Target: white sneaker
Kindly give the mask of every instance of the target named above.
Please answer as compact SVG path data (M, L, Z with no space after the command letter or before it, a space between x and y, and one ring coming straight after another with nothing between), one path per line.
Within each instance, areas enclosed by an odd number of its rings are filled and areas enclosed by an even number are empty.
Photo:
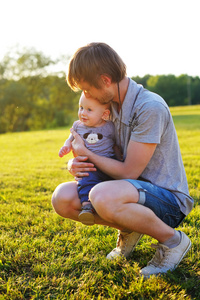
M120 256L124 256L126 258L129 256L136 246L141 238L144 235L136 232L127 233L129 232L121 231L119 229L118 233L118 237L116 246L107 256L108 259L112 259L116 258Z
M187 235L180 231L181 235L181 241L179 245L173 248L168 248L168 247L164 245L159 243L156 245L153 244L152 247L157 249L156 253L152 259L145 268L141 269L140 274L146 278L150 277L150 275L157 275L163 273L165 273L170 270L174 270L178 265L189 250L191 246L191 242Z

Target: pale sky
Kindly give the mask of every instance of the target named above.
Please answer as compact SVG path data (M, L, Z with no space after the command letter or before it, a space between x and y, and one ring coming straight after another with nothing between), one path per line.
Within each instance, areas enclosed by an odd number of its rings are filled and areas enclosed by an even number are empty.
M128 76L143 76L146 74L158 75L163 74L173 74L177 76L181 74L187 74L191 76L200 76L200 4L199 0L95 0L0 0L0 10L1 14L0 19L0 58L1 60L9 48L17 44L22 47L34 47L35 49L55 58L62 54L71 56L78 48L91 42L105 42L115 49L127 65Z

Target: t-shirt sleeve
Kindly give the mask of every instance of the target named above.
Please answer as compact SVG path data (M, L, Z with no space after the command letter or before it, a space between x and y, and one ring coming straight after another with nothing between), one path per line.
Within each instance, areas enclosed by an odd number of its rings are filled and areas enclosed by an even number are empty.
M161 138L167 125L169 121L169 114L167 109L162 103L155 101L151 102L148 102L144 103L141 107L137 109L136 115L133 121L132 125L131 140L138 142L145 143L154 143L159 144L161 140Z
M74 122L72 126L72 127L77 133L78 124L79 126L79 121L78 120Z

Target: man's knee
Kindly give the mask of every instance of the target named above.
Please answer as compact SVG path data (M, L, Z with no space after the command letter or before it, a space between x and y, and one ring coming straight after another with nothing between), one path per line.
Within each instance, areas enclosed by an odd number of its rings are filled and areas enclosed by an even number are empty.
M52 205L55 211L59 214L60 209L60 205L61 207L64 200L62 191L62 184L60 184L55 190L52 195L52 200L51 198Z
M113 205L113 201L112 192L108 189L106 187L104 183L99 183L92 188L89 194L89 198L94 207L97 212L103 219L107 220L112 218L112 216L111 216L113 211L112 209Z
M63 183L58 186L53 193L52 198L52 205L55 211L55 212L64 217L70 217L72 208L77 208L74 206L76 206L74 202L77 200L77 186L78 185L71 182L69 183Z
M101 205L105 205L103 204L106 203L109 196L108 190L107 192L104 186L104 183L100 183L96 185L90 190L89 197L90 201L94 204L93 205L97 204Z

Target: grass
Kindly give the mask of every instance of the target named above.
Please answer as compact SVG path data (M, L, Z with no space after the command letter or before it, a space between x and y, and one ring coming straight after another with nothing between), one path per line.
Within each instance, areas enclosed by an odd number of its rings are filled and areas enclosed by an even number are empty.
M143 238L129 260L121 259L114 261L109 261L104 257L115 245L117 233L114 229L96 225L90 227L59 217L53 210L51 204L51 195L56 186L61 182L73 180L66 170L66 158L60 159L57 154L59 149L69 131L63 129L47 131L28 132L7 134L0 135L0 230L0 300L31 299L143 299L200 299L200 248L199 244L200 212L200 106L192 106L190 107L176 107L171 109L177 130L191 195L195 201L194 208L180 228L191 238L193 246L178 268L173 272L157 278L153 277L144 281L139 275L140 268L146 265L154 252L151 247L152 239L147 236Z

